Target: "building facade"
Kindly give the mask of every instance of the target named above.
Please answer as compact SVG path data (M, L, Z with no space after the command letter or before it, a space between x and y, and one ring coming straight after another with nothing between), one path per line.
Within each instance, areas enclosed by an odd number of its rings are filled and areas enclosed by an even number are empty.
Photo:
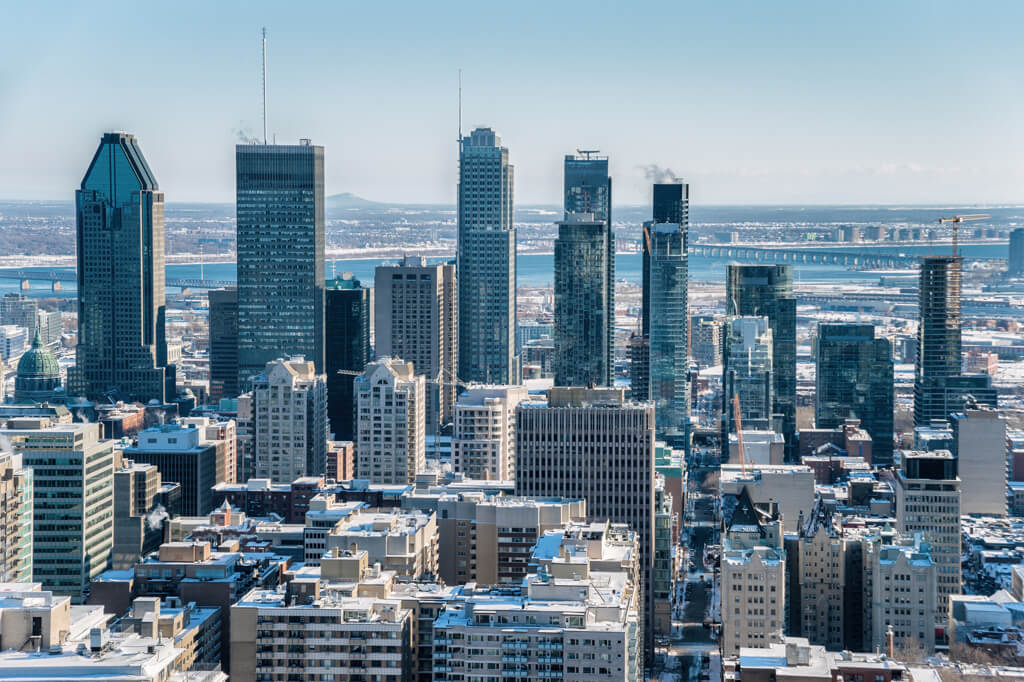
M69 393L107 402L111 398L144 402L155 399L165 403L175 397L175 368L168 365L165 333L164 196L133 135L109 132L104 135L76 194L77 246L78 336L75 366L69 373Z
M252 377L261 373L268 364L281 357L303 355L321 374L325 367L324 334L324 292L325 280L324 247L324 149L303 139L299 145L240 144L236 146L237 276L239 389L248 390Z
M1007 496L999 492L1007 490L1008 477L1006 419L997 410L981 407L974 407L952 414L950 419L953 437L953 452L958 462L958 471L960 478L961 514L1002 516L1007 514Z
M962 259L958 256L928 256L922 259L920 268L918 348L915 370L914 397L914 426L925 426L935 419L947 419L945 389L947 378L961 374L961 275Z
M469 478L478 479L513 480L515 469L515 418L517 405L527 398L527 389L521 386L492 386L474 385L467 388L459 397L454 408L454 427L452 443L452 461L454 469Z
M326 381L324 375L318 373L313 362L298 357L288 360L280 359L267 363L264 371L253 377L251 395L251 433L252 469L248 477L268 478L275 482L287 483L302 476L322 474L325 469L328 434ZM238 434L242 435L241 421Z
M556 386L609 386L612 382L614 366L613 330L614 326L614 309L607 306L612 301L607 292L614 287L614 281L608 278L609 234L606 224L589 213L568 213L563 221L558 223L558 233L554 247L554 348L554 380Z
M235 398L241 393L239 383L238 326L238 293L236 287L213 290L208 293L209 309L210 399L214 404L225 398Z
M362 372L371 357L371 311L373 290L362 286L359 280L349 276L343 275L327 282L325 291L326 367L330 431L335 439L351 441L355 438L354 424L356 409L354 397L354 372Z
M458 338L456 273L454 264L427 265L426 258L406 256L400 265L383 265L376 268L374 294L375 351L380 356L399 357L413 365L416 374L424 376L427 384L426 427L428 433L437 434L451 422L456 393L457 349Z
M645 243L648 248L649 290L644 296L648 302L650 317L648 327L650 350L649 369L650 398L655 403L657 431L659 435L685 431L690 412L689 362L688 355L688 227L683 223L655 223L646 225Z
M769 320L764 317L732 317L726 321L726 337L724 341L723 368L722 439L726 443L729 434L736 432L734 398L739 400L742 425L743 429L770 430L773 426L774 369L773 360L774 339Z
M214 509L212 487L225 481L226 445L224 441L207 441L196 427L172 423L158 425L139 432L135 446L123 448L124 456L136 462L155 465L159 470L162 477L180 484L182 493L181 513L187 516L195 516L210 513Z
M416 474L425 468L425 379L415 373L411 363L388 357L383 357L368 365L364 373L355 379L355 389L357 408L356 433L356 475L373 483L395 484L407 484L415 481Z
M888 340L875 337L874 326L869 324L833 324L819 324L816 351L816 369L815 422L817 428L836 428L850 418L859 419L862 426L872 437L871 463L875 466L888 466L892 464L894 399L892 347Z
M513 167L509 162L509 153L496 133L488 128L478 128L460 140L460 156L458 196L458 254L457 263L459 319L458 351L459 363L458 376L461 381L497 384L514 384L519 382L519 359L515 349L516 307L516 233L513 221Z
M781 432L786 440L787 458L791 460L796 456L796 300L793 290L793 270L791 265L748 265L728 264L726 279L726 307L728 316L766 316L772 331L773 381L773 413L781 416Z
M0 582L31 582L33 578L34 481L34 470L24 465L23 455L16 452L0 452Z

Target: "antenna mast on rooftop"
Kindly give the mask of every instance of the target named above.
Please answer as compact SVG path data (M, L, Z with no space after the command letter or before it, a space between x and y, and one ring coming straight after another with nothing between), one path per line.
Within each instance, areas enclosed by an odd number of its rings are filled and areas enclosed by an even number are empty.
M262 111L263 133L263 144L267 145L267 90L266 86L267 82L267 55L266 51L267 41L267 32L265 26L262 29L262 77L261 81L262 89Z

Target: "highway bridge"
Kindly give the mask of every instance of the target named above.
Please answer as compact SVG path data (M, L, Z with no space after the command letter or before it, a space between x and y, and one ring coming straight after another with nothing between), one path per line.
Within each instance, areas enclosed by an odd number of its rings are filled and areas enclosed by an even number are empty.
M77 277L75 271L61 270L49 270L34 268L24 268L22 269L0 269L0 280L20 280L22 290L30 290L32 282L50 282L52 291L61 291L63 282L77 282ZM235 286L235 281L183 278L166 278L165 285L172 288L205 289L214 289Z
M873 252L869 248L859 252L833 250L818 248L779 248L733 245L690 245L689 254L708 258L757 263L779 263L836 265L857 269L899 269L917 267L920 261L921 255L898 252ZM968 261L1000 261L1003 259L990 259L964 258Z

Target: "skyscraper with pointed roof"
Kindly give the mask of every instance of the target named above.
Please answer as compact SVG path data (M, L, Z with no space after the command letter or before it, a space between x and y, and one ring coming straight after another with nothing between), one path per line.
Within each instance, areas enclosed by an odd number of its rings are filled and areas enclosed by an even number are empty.
M173 365L168 365L165 335L164 196L134 136L123 132L105 133L76 194L77 245L78 337L76 364L69 376L69 393L99 400L120 399L147 402L154 399L164 402L175 397L175 374Z

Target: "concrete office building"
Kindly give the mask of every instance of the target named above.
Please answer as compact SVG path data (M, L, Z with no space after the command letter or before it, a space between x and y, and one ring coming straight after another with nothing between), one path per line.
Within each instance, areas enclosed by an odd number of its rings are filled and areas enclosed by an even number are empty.
M194 427L199 430L199 444L218 443L218 447L223 447L223 468L217 472L218 479L226 483L234 483L239 480L238 473L240 462L236 421L230 419L215 419L205 417L190 417L177 420L181 425Z
M426 433L437 434L451 422L456 395L457 347L458 339L456 270L453 264L439 264L428 266L425 258L406 256L400 265L383 265L376 268L374 294L375 351L380 356L398 357L413 364L416 374L424 376L426 383Z
M555 386L611 386L614 367L614 308L607 307L614 299L607 294L614 286L614 280L609 279L609 232L605 223L589 213L567 213L564 220L558 223L558 233L554 247L554 376Z
M950 415L953 434L953 452L958 461L961 499L960 513L965 514L1001 516L1007 514L1007 496L1001 493L1007 489L1008 466L1007 459L1006 420L998 411L982 407L969 409Z
M900 451L901 467L895 473L896 514L899 532L905 537L911 537L920 532L930 545L932 562L936 565L937 581L936 635L945 633L950 596L962 592L960 519L961 511L961 497L957 461L949 451L939 450L930 452L912 451Z
M549 389L547 402L522 402L517 409L516 494L520 496L578 498L586 500L588 518L627 524L638 533L640 547L640 572L644 585L645 599L649 599L653 564L655 500L654 472L655 460L654 409L652 403L634 403L627 400L623 389L556 388ZM652 622L653 609L645 606L645 622Z
M33 578L57 594L71 596L73 603L82 603L88 593L90 581L111 566L114 529L114 442L100 439L100 425L94 423L52 424L48 418L9 419L0 434L9 440L15 453L21 454L24 466L32 468L34 477Z
M876 338L873 324L819 324L816 351L815 425L819 429L831 429L842 425L847 419L856 418L872 438L871 462L873 466L883 467L892 465L894 397L892 348L889 340Z
M607 157L599 156L596 151L580 151L574 155L566 155L564 161L564 220L568 221L573 214L591 214L592 220L603 222L606 254L603 263L605 271L603 280L607 283L603 308L606 312L605 327L606 337L605 346L609 358L613 358L614 343L615 293L615 265L616 245L612 212L612 180L609 173L609 162ZM614 372L613 361L608 359L609 377ZM587 385L584 383L560 383L556 380L556 385ZM611 379L598 383L598 385L611 385ZM556 277L559 268L556 263ZM556 350L558 345L556 329Z
M247 399L251 404L251 430L252 470L246 472L248 477L268 478L275 482L290 482L302 476L319 475L324 472L328 437L326 380L323 374L318 373L313 362L299 356L288 360L280 359L267 363L264 371L253 378L251 394ZM240 399L238 432L241 439L243 412Z
M355 389L357 408L356 475L373 483L406 484L414 482L417 473L425 468L425 379L415 374L412 363L388 357L382 357L367 366L364 373L355 380Z
M646 225L645 245L648 249L649 290L644 296L649 306L650 321L647 325L650 345L649 370L650 397L655 403L657 431L659 435L682 432L686 429L690 412L689 362L688 355L688 226L677 223L654 223Z
M38 304L36 299L16 292L12 292L0 297L0 325L11 325L23 327L33 332L37 324Z
M459 397L454 407L454 429L452 441L452 461L454 470L471 479L513 480L515 469L515 423L516 406L528 396L526 388L521 386L498 386L470 385Z
M236 287L212 290L208 293L209 307L209 317L210 399L215 404L225 398L236 398L240 393L239 380L238 329L238 293Z
M167 362L167 345L165 335L164 196L133 135L116 132L105 133L76 194L77 248L78 332L75 367L69 372L68 393L106 402L111 398L144 402L154 399L164 404L176 397L174 367Z
M130 459L121 459L120 467L114 472L114 534L112 570L130 570L146 554L158 550L163 538L163 521L168 518L168 513L157 501L162 485L161 473L156 465L134 461Z
M734 399L739 399L742 424L744 429L771 430L777 421L774 417L774 339L769 320L764 317L732 317L726 321L727 334L724 341L723 364L722 438L725 443L729 434L736 431Z
M447 585L460 585L471 582L483 585L519 586L527 575L532 550L538 539L548 531L562 529L569 521L586 519L586 506L584 500L540 499L488 495L479 491L455 493L422 493L415 491L403 496L402 507L436 511L439 540L439 577Z
M478 128L460 140L459 158L457 275L458 279L458 376L461 381L496 384L515 384L519 382L519 359L515 349L516 330L516 233L513 221L513 167L509 162L509 150L502 146L500 138L491 128Z
M248 390L252 377L263 372L266 366L279 358L301 355L312 364L317 374L325 372L324 329L324 149L303 139L298 145L238 144L236 148L237 273L239 382L241 390Z
M922 258L920 270L918 350L915 368L914 399L914 426L924 426L936 419L947 420L950 414L946 412L945 385L947 378L961 374L962 361L961 356L961 273L962 259L958 256L933 256Z
M198 428L172 423L155 426L139 432L136 445L123 449L124 456L136 462L155 465L159 470L162 477L180 484L182 492L181 513L187 516L195 516L213 511L212 487L224 482L225 464L225 443L221 441L209 441L202 437Z
M773 414L781 415L781 431L786 441L787 459L796 458L796 300L793 290L793 265L750 265L728 264L726 279L726 313L731 316L754 316L767 317L772 332Z
M354 394L354 372L362 372L371 358L371 314L373 290L362 286L360 281L346 274L326 282L325 322L326 336L326 364L329 426L335 440L350 441L356 437L354 424L356 409Z
M475 672L485 672L506 679L537 679L554 678L576 682L605 681L638 682L643 679L642 622L635 535L623 527L595 524L545 535L534 554L537 570L525 579L521 595L482 589L465 591L462 603L450 602L434 622L433 672L435 682L472 679Z

